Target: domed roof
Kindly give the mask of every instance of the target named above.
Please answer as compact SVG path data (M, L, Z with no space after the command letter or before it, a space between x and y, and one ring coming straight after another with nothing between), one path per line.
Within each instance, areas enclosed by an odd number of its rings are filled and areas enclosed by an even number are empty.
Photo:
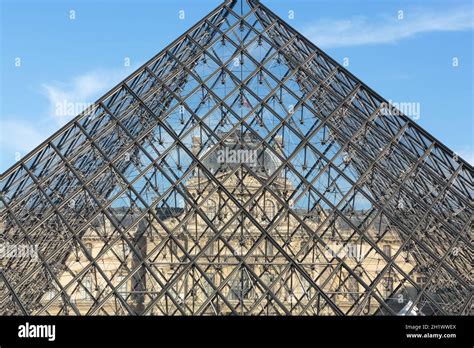
M281 165L280 159L274 154L274 150L264 148L258 138L251 134L243 134L240 132L235 132L226 139L222 145L212 146L205 151L200 157L205 157L203 163L212 173L223 172L234 169L237 166L245 164L260 175L269 176ZM221 133L222 136L227 133Z

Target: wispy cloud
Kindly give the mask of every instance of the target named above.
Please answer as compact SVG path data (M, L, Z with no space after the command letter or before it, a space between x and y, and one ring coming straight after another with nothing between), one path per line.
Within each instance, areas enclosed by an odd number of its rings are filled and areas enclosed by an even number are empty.
M32 150L47 138L54 130L51 123L36 120L35 122L22 118L17 115L8 115L0 117L0 173L9 167Z
M383 44L396 42L400 40L410 38L422 33L471 30L474 26L473 13L472 8L468 6L462 7L448 8L442 11L424 10L404 10L403 19L398 19L397 13L389 15L384 14L374 17L357 16L347 19L325 19L314 23L303 29L303 33L314 41L318 46L326 48L375 44Z
M116 84L125 77L127 71L123 70L96 70L74 77L69 80L64 82L58 81L45 83L41 86L44 93L49 101L49 108L48 112L59 124L63 124L81 112L95 101L98 97Z
M19 152L20 154L24 154L32 149L44 140L41 131L36 123L16 118L11 117L0 119L0 129L2 129L2 137L0 137L0 143L2 147L12 150L12 158L14 152Z
M70 78L64 81L54 81L41 84L40 91L48 100L47 110L40 111L34 118L27 115L1 115L0 120L0 155L0 166L5 169L42 143L45 139L91 104L104 93L118 83L135 68L130 67L126 69L106 69L90 71Z

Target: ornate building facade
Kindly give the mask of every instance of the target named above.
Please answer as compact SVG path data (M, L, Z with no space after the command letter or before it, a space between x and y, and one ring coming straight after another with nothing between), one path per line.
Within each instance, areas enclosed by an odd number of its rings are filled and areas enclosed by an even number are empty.
M0 216L1 227L0 314L8 315L472 315L472 246L474 183L474 168L416 124L257 0L226 0L198 23L38 147L1 175Z

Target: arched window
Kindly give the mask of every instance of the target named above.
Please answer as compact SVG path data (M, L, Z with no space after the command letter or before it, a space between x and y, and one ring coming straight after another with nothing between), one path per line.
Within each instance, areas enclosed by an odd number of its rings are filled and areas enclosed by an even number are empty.
M252 282L249 274L247 270L241 269L236 277L232 280L231 284L230 295L230 299L235 300L242 300L252 298L253 294L252 289Z
M265 214L268 220L271 221L274 219L276 213L276 209L275 204L273 201L266 199L265 202L264 206L265 208Z
M207 214L208 218L212 221L215 217L217 214L217 205L215 201L211 199L207 201Z
M91 296L93 289L93 279L91 274L86 274L81 281L81 283L79 289L79 300L91 300Z

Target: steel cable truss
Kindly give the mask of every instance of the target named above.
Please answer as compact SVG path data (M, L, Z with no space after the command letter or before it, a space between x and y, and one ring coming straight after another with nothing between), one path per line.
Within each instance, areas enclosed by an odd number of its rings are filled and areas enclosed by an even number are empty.
M2 252L0 275L0 315L471 315L472 291L473 167L463 160L314 45L257 0L228 0L4 173L1 177L0 213ZM254 154L252 162L240 156ZM223 153L234 157L220 160Z

